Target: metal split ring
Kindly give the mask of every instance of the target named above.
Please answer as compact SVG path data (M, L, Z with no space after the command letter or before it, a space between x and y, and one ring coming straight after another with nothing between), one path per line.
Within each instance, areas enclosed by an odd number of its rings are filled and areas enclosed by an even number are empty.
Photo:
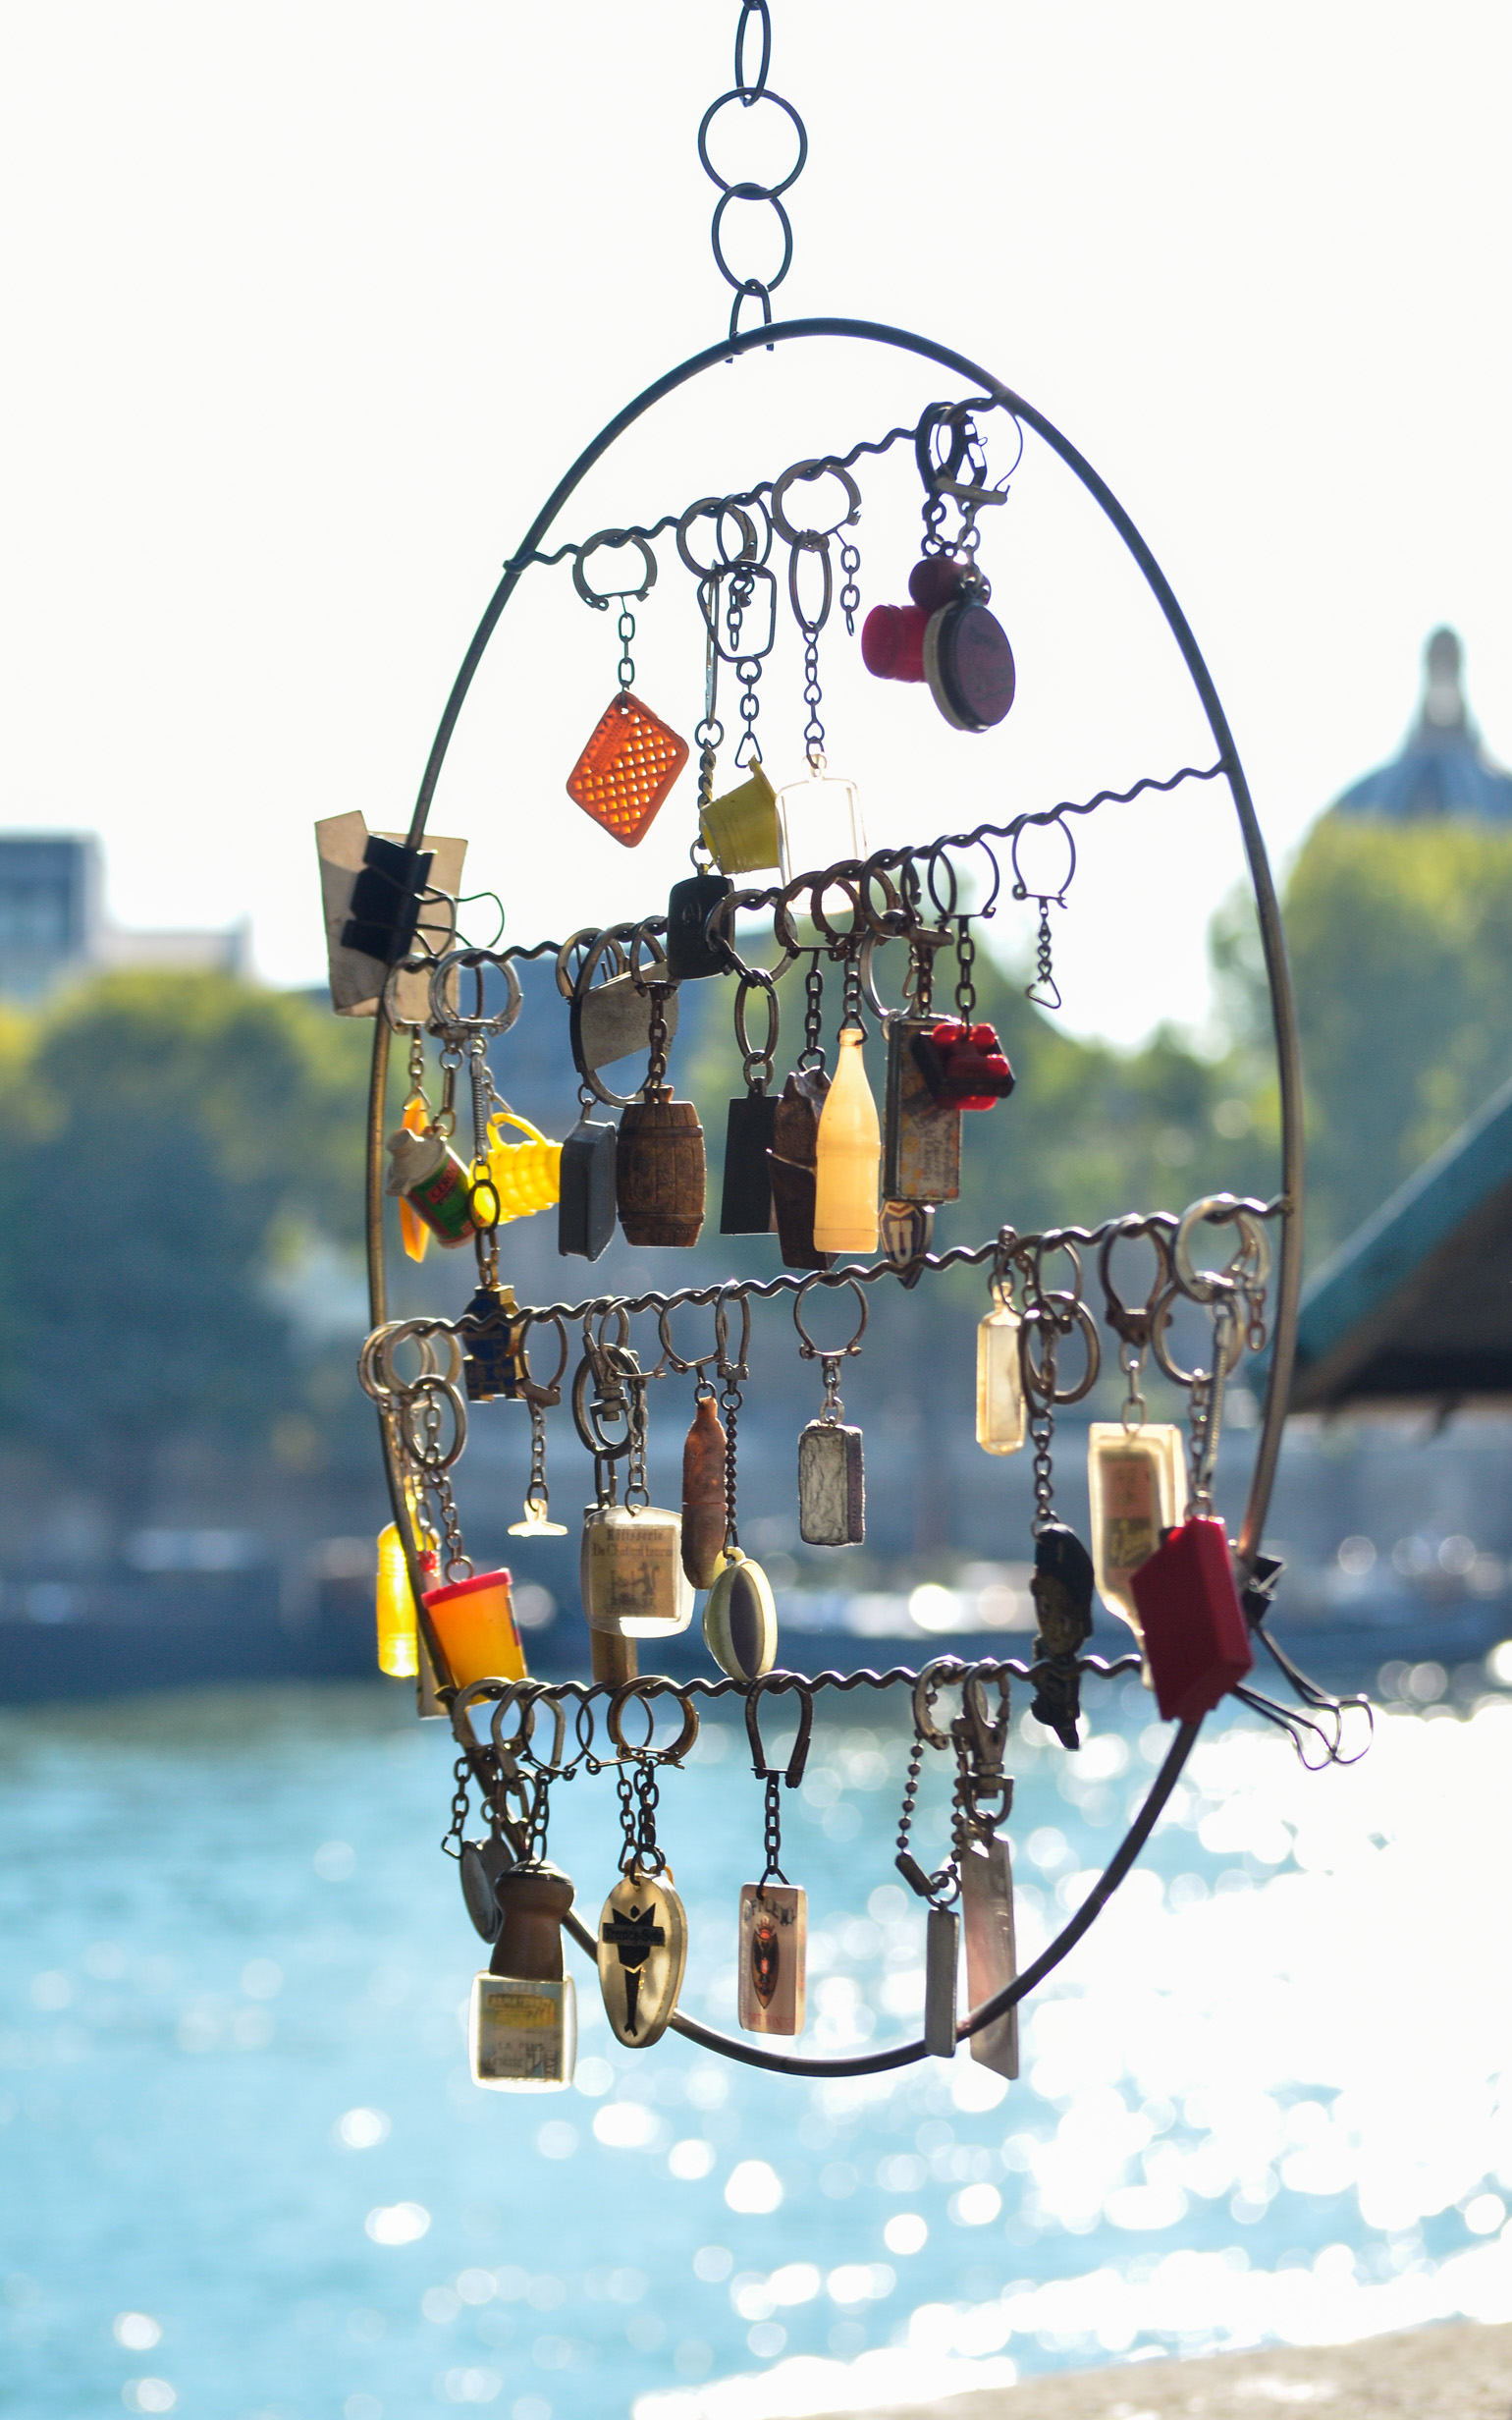
M667 1687L666 1682L651 1675L622 1684L612 1694L606 1709L606 1727L621 1759L629 1759L643 1764L679 1765L697 1739L700 1724L690 1692ZM660 1749L653 1746L655 1712L652 1693L673 1696L682 1711L682 1730L673 1747ZM621 1726L621 1714L631 1700L641 1703L648 1717L648 1740L638 1748L625 1741Z
M521 1013L522 989L512 959L485 948L461 947L451 950L434 962L429 985L430 1019L433 1029L446 1038L457 1036L495 1036L509 1030ZM464 967L474 971L477 997L475 1015L467 1017L446 1005L445 991L451 976ZM505 1008L493 1017L483 1016L483 969L488 966L498 967L506 977L507 997Z
M798 1787L803 1777L811 1742L814 1718L814 1692L798 1678L783 1673L765 1675L748 1683L745 1693L745 1722L755 1777L759 1780L782 1779L788 1789ZM785 1767L770 1765L760 1732L759 1702L763 1693L769 1689L781 1694L792 1693L799 1699L797 1731Z
M803 1312L805 1297L815 1285L824 1286L828 1273L815 1272L795 1291L793 1298L793 1319L800 1341L800 1354L805 1359L836 1360L859 1352L869 1320L869 1301L861 1287L854 1278L844 1278L838 1282L854 1293L859 1307L859 1320L852 1337L847 1343L826 1348L815 1342L805 1326Z
M582 600L598 610L606 610L610 602L642 601L656 582L658 572L657 560L649 541L638 532L620 528L607 528L596 533L581 545L574 556L571 575L574 587ZM617 591L599 592L589 583L584 567L588 558L601 547L616 547L632 544L640 553L645 574L640 587L626 587Z

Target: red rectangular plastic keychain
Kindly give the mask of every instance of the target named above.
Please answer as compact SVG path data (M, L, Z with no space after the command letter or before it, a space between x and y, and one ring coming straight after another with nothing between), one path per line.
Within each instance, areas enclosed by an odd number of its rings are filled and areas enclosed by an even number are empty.
M1133 1574L1130 1582L1143 1628L1146 1652L1161 1718L1192 1722L1206 1714L1254 1668L1246 1619L1235 1586L1229 1547L1221 1520L1198 1515L1170 1532L1158 1550Z

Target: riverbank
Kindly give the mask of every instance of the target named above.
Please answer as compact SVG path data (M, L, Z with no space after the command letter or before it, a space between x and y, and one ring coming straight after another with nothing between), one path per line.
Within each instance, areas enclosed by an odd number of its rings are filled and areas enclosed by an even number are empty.
M1512 2326L1458 2322L1328 2347L1283 2347L1185 2361L1157 2360L1025 2382L1021 2386L981 2391L888 2413L888 2420L1257 2420L1267 2406L1318 2407L1321 2420L1504 2420L1512 2408Z

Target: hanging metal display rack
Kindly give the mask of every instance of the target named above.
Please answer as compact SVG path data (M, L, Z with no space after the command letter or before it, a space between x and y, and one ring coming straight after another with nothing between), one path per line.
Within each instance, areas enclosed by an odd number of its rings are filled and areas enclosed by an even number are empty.
M1295 1018L1274 887L1247 781L1210 671L1166 578L1122 505L1059 428L985 366L932 337L846 316L773 319L771 294L792 260L785 194L808 154L802 120L771 88L768 9L744 0L731 87L704 115L699 156L721 190L712 232L717 264L735 294L729 334L661 376L611 418L559 481L506 566L453 685L403 841L321 832L336 1005L375 1015L367 1139L367 1252L372 1325L359 1371L377 1409L397 1548L386 1582L416 1627L422 1695L450 1717L460 1752L452 1834L474 1922L497 1951L474 2005L474 2071L482 2082L565 2081L560 1934L597 1960L615 2032L637 2045L668 2027L721 2055L793 2075L869 2074L968 2043L1013 2073L1012 2010L1070 1952L1132 1866L1176 1784L1206 1713L1231 1687L1320 1762L1342 1757L1343 1706L1303 1679L1267 1626L1276 1567L1261 1549L1290 1388L1301 1269L1302 1104ZM1077 818L1189 784L1226 785L1237 819L1264 953L1275 1042L1282 1185L1271 1201L1210 1194L1188 1208L931 1250L932 1174L947 1196L963 1103L985 1109L1012 1083L991 1028L973 1024L972 927L993 913L1002 882L1041 909L1035 1000L1056 1006L1048 918L1075 870ZM1099 507L1140 572L1191 679L1213 742L1213 760L918 844L805 858L804 795L778 810L754 746L760 679L778 625L780 548L804 659L805 750L816 785L826 779L817 643L837 602L850 632L859 608L860 466L908 445L921 474L926 539L908 609L874 609L861 637L869 670L923 684L957 730L990 730L1012 703L1013 663L977 558L982 517L1004 500L1009 472L989 483L988 446L1003 432L1017 467L1030 431ZM864 1330L869 1290L969 1265L989 1273L978 1389L1005 1388L1017 1440L1035 1448L1038 1634L1032 1659L939 1657L922 1669L793 1674L778 1667L772 1592L736 1543L734 1440L753 1306L786 1302L826 1387L810 1475L827 1544L843 1542L861 1439L839 1419L838 1371ZM557 942L476 944L459 928L459 888L425 849L432 798L464 702L495 630L523 581L565 565L585 603L620 607L621 687L568 781L569 794L617 841L637 842L690 751L631 690L633 613L659 577L659 546L695 579L707 642L694 869L664 910ZM1081 1690L1142 1666L1082 1653L1093 1562L1053 1514L1050 1441L1056 1407L1086 1397L1101 1365L1100 1326L1115 1337L1133 1402L1148 1357L1188 1396L1192 1420L1190 1509L1178 1442L1157 1471L1159 1430L1133 1427L1163 1509L1112 1599L1137 1629L1173 1736L1158 1777L1099 1883L1038 1958L1014 1972L1005 1843L1010 1683L1030 1685L1038 1716L1075 1747ZM916 1741L896 1861L931 1912L924 2036L847 2057L802 2057L759 2038L798 2029L783 1958L801 1969L801 1898L780 1874L780 1793L801 1781L817 1697L907 1690ZM594 466L667 397L756 351L831 342L886 348L944 370L966 390L901 427L652 521L552 545L560 518ZM646 1607L686 1586L681 1614L595 1625L593 1678L552 1682L467 1665L452 1617L508 1596L508 1575L470 1575L449 1475L463 1453L467 1400L523 1400L532 1424L524 1534L550 1534L544 1417L566 1392L597 1478L583 1577L589 1599L623 1547ZM727 1156L725 1233L782 1232L784 1273L519 1306L498 1281L499 1231L517 1210L559 1203L561 1249L595 1258L618 1212L635 1241L672 1241L689 1190L701 1219L702 1134L664 1082L680 983L732 980L751 1112ZM738 1698L768 1807L768 1873L742 1897L742 2015L756 2039L718 2033L676 2006L685 1941L654 1830L658 1777L692 1745L701 1701ZM807 960L805 1052L786 1091L822 1132L869 1013L889 1041L889 1099L879 1249L821 1248L818 1161L783 1164L773 1080L779 984ZM487 1049L520 1013L519 962L552 960L584 1112L561 1158L495 1091ZM595 1934L571 1910L571 1888L543 1858L550 1786L578 1770L616 1772L625 1837L622 1875ZM645 1393L657 1377L696 1377L708 1552L646 1502ZM480 1290L461 1316L389 1317L384 1201L398 1192L411 1249L421 1221L476 1251ZM1246 1349L1269 1356L1246 1508L1230 1547L1211 1505L1224 1386ZM770 187L720 178L708 145L719 113L765 100L795 130L796 164ZM954 1755L953 1846L940 1873L926 1873L907 1845L919 1766L928 1748ZM634 1643L686 1625L693 1570L712 1591L705 1625L720 1678L640 1676ZM723 248L733 201L770 204L783 241L775 278L737 277ZM740 684L742 789L715 798L720 670ZM815 1076L822 962L843 969L845 1008L835 1085ZM1067 871L1043 894L1024 878L1020 840L1049 830L1065 845ZM1301 1702L1286 1710L1245 1686L1253 1637L1265 1645ZM955 2015L955 1898L965 1898L969 1976L998 1980L961 2018ZM1213 1325L1207 1368L1176 1361L1170 1324L1184 1303ZM837 1292L858 1305L856 1336L837 1347L816 1342L806 1321ZM400 1134L388 1134L391 1044L409 1035L410 1093ZM650 1059L644 1085L622 1094L603 1078L630 1038ZM684 1358L674 1318L713 1309L714 1348ZM957 961L956 1015L937 1022L931 984L943 951ZM798 1729L785 1762L769 1761L761 1725L785 1704ZM828 478L846 505L827 528L804 526L805 498ZM594 557L629 549L636 584L600 590ZM747 962L738 917L771 923L774 964ZM1144 1302L1124 1301L1122 1268L1136 1247L1154 1258ZM465 1165L450 1150L459 1077L474 1130ZM441 1046L442 1111L423 1092L426 1037ZM754 1213L730 1212L732 1157L759 1197ZM488 1810L489 1840L465 1843L469 1787ZM881 989L889 952L908 964L901 1008ZM620 1138L590 1114L601 1103L625 1109ZM516 2050L488 2072L487 2027ZM778 884L736 885L782 857ZM958 1689L960 1713L936 1721L941 1694ZM678 1736L658 1742L658 1712L679 1719ZM506 1004L485 1014L485 974ZM635 1153L651 1194L625 1179ZM762 59L746 73L753 18Z

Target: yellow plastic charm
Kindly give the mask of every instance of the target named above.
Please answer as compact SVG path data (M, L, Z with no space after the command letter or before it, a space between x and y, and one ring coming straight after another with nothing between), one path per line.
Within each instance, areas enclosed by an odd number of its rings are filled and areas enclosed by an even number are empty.
M499 1201L498 1224L507 1223L555 1205L559 1202L562 1144L550 1141L528 1122L509 1111L496 1114L489 1126L488 1173ZM518 1144L508 1143L497 1130L506 1124L519 1129L528 1139Z
M689 754L688 743L626 689L618 692L596 727L567 782L567 793L585 812L624 847L636 847L672 789Z
M701 838L714 855L721 871L729 875L775 867L779 864L781 845L776 794L758 758L752 761L746 782L711 802L701 813Z
M377 1544L378 1561L376 1604L378 1664L381 1671L392 1678L415 1678L418 1672L416 1611L399 1528L391 1523L381 1531Z
M424 1261L431 1233L426 1223L402 1194L399 1203L402 1238L405 1254L415 1262ZM416 1094L405 1104L402 1120L403 1130L417 1134L424 1133L429 1123L429 1110L423 1098Z

